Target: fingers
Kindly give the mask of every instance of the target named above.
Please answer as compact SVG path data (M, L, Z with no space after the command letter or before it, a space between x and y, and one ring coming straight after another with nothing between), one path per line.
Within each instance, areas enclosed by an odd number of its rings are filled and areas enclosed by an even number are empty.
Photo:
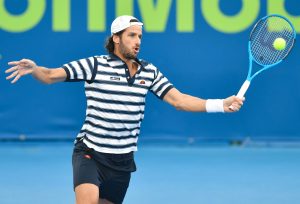
M13 66L15 67L12 67L6 70L5 73L9 73L15 71L19 70L18 69L18 66Z
M15 83L16 82L20 79L21 75L18 74L14 79L15 80L11 81L11 83Z
M13 72L13 73L6 77L6 81L7 80L14 78L11 82L12 83L13 83L17 82L20 78L21 76L19 72L19 67L21 63L21 61L14 61L7 63L10 65L17 65L15 66L14 66L6 70L5 73L9 73Z
M239 110L235 108L236 107L230 106L229 108L230 112L237 112Z
M8 65L19 65L20 61L10 61L12 62L8 62Z
M243 105L243 103L244 99L240 99L237 101L235 102L241 106Z
M236 112L240 110L243 105L244 100L245 102L245 97L241 98L239 98L235 96L234 95L234 99L232 103L229 107L229 111L230 109L232 112Z
M18 75L18 73L20 72L16 71L14 72L10 75L7 77L5 78L8 80Z
M229 97L224 100L225 101L224 103L226 104L224 108L225 108L225 112L236 112L240 110L243 105L244 101L245 101L245 97L241 98L238 97L234 95L233 95Z
M230 111L231 112L235 112L239 111L241 107L239 106L237 106L233 104L228 107Z
M6 74L11 73L13 73L6 77L7 80L14 78L11 82L12 83L14 83L18 81L21 77L22 76L26 74L31 73L32 70L29 69L32 69L35 65L36 64L32 61L28 59L21 59L23 60L16 61L12 61L8 63L8 65L13 66L5 71Z
M17 61L12 62L8 63L11 65L18 65L13 67L12 67L6 70L5 73L9 73L13 72L13 73L6 77L6 81L7 80L14 78L12 82L11 80L11 83L16 83L14 82L18 81L21 76L20 76L18 67L19 65L18 66L19 62Z
M245 101L245 97L241 98L234 96L233 101L232 99L232 104L235 103L240 104L238 105L242 106L244 101Z
M242 104L240 104L236 102L232 103L230 107L231 107L232 110L237 111L241 108Z
M27 64L34 62L28 59L21 59L23 60L15 61L8 62L8 65L12 66L15 65L19 65L24 66L29 65Z
M20 78L21 76L18 70L16 71L15 71L10 75L7 77L6 76L6 80L8 80L14 78L11 82L12 83L13 83L17 82Z
M245 97L241 98L239 98L243 103L245 101Z

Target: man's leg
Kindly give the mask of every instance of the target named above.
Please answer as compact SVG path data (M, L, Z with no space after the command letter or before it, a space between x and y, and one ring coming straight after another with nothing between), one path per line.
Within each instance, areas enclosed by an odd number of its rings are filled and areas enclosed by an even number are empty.
M99 187L93 184L81 184L75 188L76 200L76 204L113 204L113 203L105 199L100 199L99 201Z
M86 184L82 184L78 185L75 189L76 199L76 204L98 204L99 202L99 187L93 184L84 183Z

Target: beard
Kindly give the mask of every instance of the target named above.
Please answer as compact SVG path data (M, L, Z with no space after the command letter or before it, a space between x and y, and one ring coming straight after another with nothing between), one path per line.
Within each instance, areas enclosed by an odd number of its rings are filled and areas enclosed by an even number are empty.
M130 51L128 47L125 46L122 42L123 41L120 41L120 45L119 49L120 47L120 52L123 56L125 58L129 60L136 59L137 55L138 54L134 54L136 53Z

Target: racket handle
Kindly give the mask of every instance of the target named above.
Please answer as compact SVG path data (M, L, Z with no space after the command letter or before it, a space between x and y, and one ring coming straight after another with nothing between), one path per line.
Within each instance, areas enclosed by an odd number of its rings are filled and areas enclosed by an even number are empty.
M241 87L237 95L238 98L243 98L250 85L250 81L248 80L246 80Z
M246 80L241 87L239 91L236 96L241 99L243 98L246 92L250 85L250 81L248 80ZM235 110L231 104L229 107L229 110L230 108L233 112Z

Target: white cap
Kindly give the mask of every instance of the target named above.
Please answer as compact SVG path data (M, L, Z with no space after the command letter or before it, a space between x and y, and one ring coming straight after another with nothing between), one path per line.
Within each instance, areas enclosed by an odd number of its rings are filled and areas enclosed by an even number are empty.
M125 15L117 17L112 23L111 26L111 35L112 35L121 31L131 26L136 25L143 26L143 23L141 22L136 18L132 16Z

